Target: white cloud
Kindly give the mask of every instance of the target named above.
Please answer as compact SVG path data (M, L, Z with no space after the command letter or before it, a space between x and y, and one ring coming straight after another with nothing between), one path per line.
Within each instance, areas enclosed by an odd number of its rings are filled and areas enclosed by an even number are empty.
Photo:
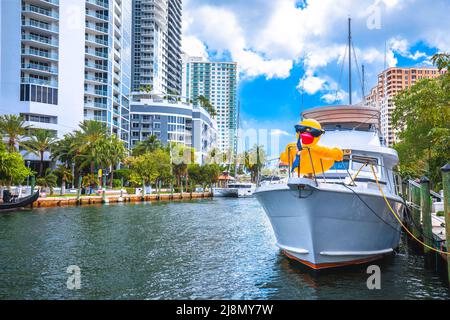
M272 129L270 132L271 135L274 136L290 136L290 135L287 131L279 129Z
M182 51L190 56L201 57L206 58L209 56L208 55L205 44L200 40L192 36L184 36L182 40Z
M331 92L325 94L321 96L321 100L322 100L328 104L339 103L340 103L348 99L348 93L343 90L339 90L339 91L333 93Z
M315 76L314 75L311 70L308 70L305 74L303 78L300 79L300 82L297 87L298 90L306 93L312 95L316 93L325 89L327 85L327 84L326 80Z
M342 59L346 44L347 26L346 21L349 14L353 19L353 42L357 49L359 64L365 63L367 75L372 75L369 85L376 83L376 75L384 66L385 58L387 66L395 66L398 62L397 56L401 56L420 62L429 59L425 53L417 50L411 51L417 43L422 42L441 51L450 51L450 39L447 32L450 28L450 20L447 16L450 9L448 0L434 0L432 7L427 1L405 0L339 0L320 0L308 1L306 8L302 9L296 6L296 0L279 0L275 1L259 0L228 0L219 2L215 0L184 0L183 23L184 36L189 39L183 42L183 46L195 52L204 53L205 48L215 58L229 57L238 62L242 74L247 77L287 78L294 64L299 62L306 56L304 62L306 70L314 74L303 79L307 87L304 92L317 92L330 90L331 86L323 81L332 74L336 83L339 72L339 63ZM379 8L380 29L367 29L368 8ZM387 50L385 55L385 45L387 41Z
M287 78L294 63L289 59L268 59L247 47L245 37L234 12L228 9L206 5L200 7L196 12L195 19L188 19L188 27L195 35L189 36L190 43L201 42L197 39L202 39L210 48L216 52L216 56L220 57L229 52L234 60L238 62L239 67L241 71L245 76L252 77L264 75L268 78Z

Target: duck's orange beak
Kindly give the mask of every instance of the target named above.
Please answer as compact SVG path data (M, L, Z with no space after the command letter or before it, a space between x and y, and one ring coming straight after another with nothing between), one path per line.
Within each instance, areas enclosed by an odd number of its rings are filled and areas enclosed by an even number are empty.
M312 134L308 132L303 132L305 133L301 133L301 140L302 144L307 145L313 143L314 139L314 138Z

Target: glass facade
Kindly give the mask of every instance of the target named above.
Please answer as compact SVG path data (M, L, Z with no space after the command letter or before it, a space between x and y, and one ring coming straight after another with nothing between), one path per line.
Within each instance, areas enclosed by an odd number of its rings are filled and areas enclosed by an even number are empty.
M237 151L237 142L236 138L237 134L237 64L233 62L217 62L199 61L198 58L189 59L184 64L185 80L185 89L187 97L196 105L200 104L198 97L203 96L212 104L216 112L216 117L218 132L218 146L220 150L225 152L230 150Z
M59 6L57 1L41 1L23 0L21 14L21 70L20 101L30 101L39 103L57 105L58 103L58 68L59 50L58 46L59 38Z
M133 91L137 92L144 88L151 86L156 93L181 94L181 88L182 67L181 58L181 32L182 0L135 0L133 7L133 56L132 87Z
M129 138L129 97L131 90L131 65L132 33L132 0L104 0L100 1L86 0L85 63L85 88L84 111L85 119L97 120L106 122L111 133L116 135L123 140L128 148Z

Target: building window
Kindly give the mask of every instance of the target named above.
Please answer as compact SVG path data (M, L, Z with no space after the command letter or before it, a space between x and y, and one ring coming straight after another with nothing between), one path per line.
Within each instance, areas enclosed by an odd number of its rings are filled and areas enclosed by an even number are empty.
M25 121L36 122L52 124L57 124L57 117L55 116L40 115L36 114L30 114L22 113L20 114L24 119Z
M52 88L36 85L25 84L21 84L20 91L20 101L29 101L41 103L57 105L58 103L58 89Z

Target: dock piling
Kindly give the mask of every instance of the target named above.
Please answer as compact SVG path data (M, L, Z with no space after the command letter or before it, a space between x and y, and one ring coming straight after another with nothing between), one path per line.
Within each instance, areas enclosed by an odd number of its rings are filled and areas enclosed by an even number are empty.
M419 238L421 234L420 225L421 227L421 216L420 205L421 201L420 189L414 186L411 186L411 197L413 205L412 208L411 213L412 211L412 215L413 227L412 225L413 235L418 238Z
M423 231L423 236L425 244L432 247L433 245L432 221L431 212L430 188L430 180L425 176L420 179L420 183L421 189L420 187L421 201L421 208ZM430 254L431 250L425 246L424 251L425 254Z
M450 243L450 164L448 163L443 167L441 168L442 174L443 183L444 199L444 213L445 217L446 235L446 251L449 251ZM447 274L449 285L450 283L450 255L447 254Z
M34 193L35 183L35 176L32 176L31 179L31 185L30 194L33 194Z
M76 198L77 204L80 204L81 192L82 181L82 177L80 174L78 181L77 200Z

